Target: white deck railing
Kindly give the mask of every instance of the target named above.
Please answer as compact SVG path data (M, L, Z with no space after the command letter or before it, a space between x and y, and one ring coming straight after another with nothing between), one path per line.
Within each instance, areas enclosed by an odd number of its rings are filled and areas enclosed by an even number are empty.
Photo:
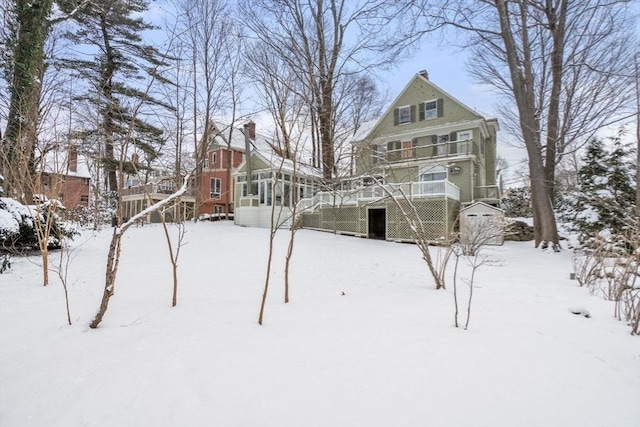
M419 182L381 185L372 185L353 190L323 191L319 192L311 198L307 198L300 200L297 208L299 212L311 210L320 205L341 205L356 204L362 202L370 202L382 199L390 196L402 199L405 197L410 200L433 197L443 197L459 201L460 199L460 189L454 184L446 180L441 181Z

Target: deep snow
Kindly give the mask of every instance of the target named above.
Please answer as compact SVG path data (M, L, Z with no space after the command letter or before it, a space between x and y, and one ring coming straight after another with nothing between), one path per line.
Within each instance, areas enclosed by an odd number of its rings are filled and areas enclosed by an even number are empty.
M0 427L37 426L631 426L640 426L640 338L629 336L629 327L613 318L613 305L569 279L572 255L568 249L558 254L533 249L531 242L511 243L484 251L500 265L482 268L477 274L469 330L453 328L452 279L445 290L435 290L416 246L355 238L305 230L297 232L291 276L291 303L283 304L283 262L288 233L278 232L264 326L256 324L264 282L269 230L236 227L228 222L189 224L180 256L178 307L171 308L171 270L161 225L132 228L125 235L115 294L103 322L97 330L88 329L102 295L106 257L111 231L85 232L72 243L68 282L73 326L66 325L63 289L54 272L50 286L42 287L38 257L14 258L10 272L0 275ZM570 313L575 306L590 311L590 319ZM459 280L463 300L466 304L466 285ZM470 276L467 268L461 269L460 279ZM59 253L52 255L52 265L56 266Z

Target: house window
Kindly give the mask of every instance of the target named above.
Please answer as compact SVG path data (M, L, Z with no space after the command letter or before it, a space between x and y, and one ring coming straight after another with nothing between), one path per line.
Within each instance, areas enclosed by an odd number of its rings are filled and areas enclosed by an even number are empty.
M435 156L444 156L447 154L447 150L448 144L450 140L450 135L448 134L444 134L446 135L438 135L437 138L437 144L435 147Z
M407 106L402 106L394 109L394 125L398 125L410 123L415 121L415 117L416 105L405 105Z
M440 98L427 101L418 105L419 111L419 120L428 120L443 116L443 100Z
M81 195L80 197L80 201L84 203L88 203L88 195Z
M381 160L382 158L382 150L381 146L377 145L372 145L371 148L372 165L378 164Z
M208 158L205 158L203 164L203 169L208 169L209 167L209 162Z
M420 182L441 181L447 179L447 174L446 167L439 165L433 166L425 167L420 170Z
M220 199L221 193L221 179L219 178L211 178L210 185L211 183L210 192L210 198L215 199Z
M432 100L424 103L424 118L425 120L432 119L437 117L437 102L436 100Z
M473 133L471 130L457 132L457 154L471 154L471 142L473 137Z
M219 153L215 152L213 153L212 154L212 161L213 167L215 167L217 166L218 158L218 154Z
M411 122L410 121L410 106L404 106L399 108L399 124L403 124Z
M401 141L389 141L387 144L387 161L392 162L396 161L400 161L402 157L402 145Z
M90 179L88 178L83 178L82 181L82 185L87 186L90 184Z

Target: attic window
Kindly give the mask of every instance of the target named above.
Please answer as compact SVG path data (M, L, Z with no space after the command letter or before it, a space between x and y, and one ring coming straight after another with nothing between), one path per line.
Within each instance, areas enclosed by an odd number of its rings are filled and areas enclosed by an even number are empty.
M394 125L398 125L407 124L415 121L416 111L416 105L405 105L407 106L402 106L394 109Z
M433 99L419 104L419 110L420 120L429 120L444 116L443 115L443 102L442 97L438 99Z
M410 112L410 106L402 106L404 107L399 107L398 112L399 110L398 118L399 116L398 124L401 124L410 123L410 117L411 119Z
M437 102L436 100L432 100L424 103L424 115L425 119L429 119L436 118L437 116Z

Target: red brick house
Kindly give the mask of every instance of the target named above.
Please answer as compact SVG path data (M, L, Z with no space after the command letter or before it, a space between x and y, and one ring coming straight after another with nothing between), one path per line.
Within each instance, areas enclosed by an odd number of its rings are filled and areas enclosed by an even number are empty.
M91 178L85 156L78 154L75 147L71 147L66 151L55 150L47 154L43 159L42 171L36 184L36 191L34 191L34 198L39 197L41 201L51 199L56 199L62 203L67 210L72 210L78 206L89 207L89 202Z
M245 149L244 128L231 128L218 123L214 123L214 134L210 141L206 157L204 161L202 181L200 190L202 203L199 209L201 218L205 219L215 217L229 217L234 211L234 190L232 172L243 162ZM256 137L255 128L255 123L249 122L249 138L254 142Z

